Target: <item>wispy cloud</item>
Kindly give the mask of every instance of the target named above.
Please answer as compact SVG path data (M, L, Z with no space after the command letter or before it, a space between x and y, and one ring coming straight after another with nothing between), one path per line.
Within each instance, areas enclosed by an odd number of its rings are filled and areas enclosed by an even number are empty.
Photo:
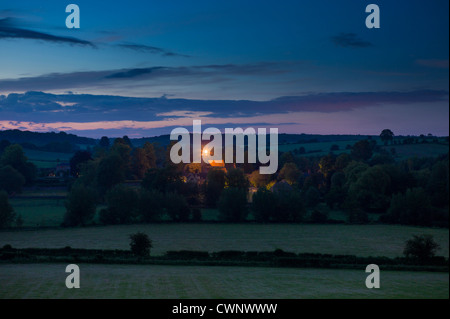
M71 45L79 45L95 47L95 46L92 42L76 38L70 37L57 36L52 34L35 31L28 29L18 27L11 18L0 19L0 39L10 38L15 39L24 39L39 40L49 42L59 43L63 43Z
M372 46L372 43L365 41L361 39L354 33L341 33L339 34L331 37L331 41L336 45L341 47L350 48L364 48Z
M185 84L185 81L195 79L196 83L202 82L206 83L210 83L218 81L223 81L226 76L274 75L289 72L288 66L280 63L261 62L263 63L241 64L209 65L169 67L158 66L146 68L133 68L110 70L63 73L56 73L46 74L34 77L26 77L15 79L6 79L0 80L0 88L4 91L20 92L34 90L39 90L46 91L54 89L65 89L72 90L75 88L82 88L106 85L120 85L120 81L132 79L138 81L157 81L159 85L163 79L169 80L171 85L175 85L181 82Z
M71 45L80 45L84 46L97 47L98 43L77 38L71 37L59 36L26 28L16 23L21 19L16 19L17 14L11 10L0 10L0 39L20 39L37 40L58 43L63 43ZM140 52L160 55L168 57L189 57L191 56L177 53L160 47L131 43L120 43L118 44L110 44L105 47L113 47ZM108 32L106 37L96 40L103 40L100 43L106 40L109 42L122 38L121 36Z
M122 43L117 45L118 47L135 51L145 53L159 54L163 56L174 57L172 56L185 57L190 57L190 56L173 52L167 50L162 48L140 44Z

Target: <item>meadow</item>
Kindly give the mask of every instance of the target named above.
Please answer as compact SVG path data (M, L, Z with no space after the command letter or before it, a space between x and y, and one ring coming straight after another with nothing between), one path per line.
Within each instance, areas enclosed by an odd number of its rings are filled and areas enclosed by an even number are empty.
M52 168L56 166L60 162L64 162L68 163L73 155L74 154L68 153L47 152L45 151L26 149L25 147L24 151L27 158L39 168Z
M402 256L405 241L409 239L414 234L432 234L441 247L437 254L449 257L449 229L414 227L391 225L330 225L292 224L241 224L207 223L198 224L192 223L183 224L179 223L162 223L158 224L105 226L96 226L81 228L68 228L16 231L0 231L0 246L9 244L16 248L62 248L68 246L75 248L104 249L129 249L129 235L138 232L146 232L153 241L152 255L163 255L166 251L175 250L191 250L212 252L227 250L258 251L272 251L276 249L298 253L322 253L364 256L380 256L393 257Z
M81 278L81 289L66 289L65 284L65 264L0 264L0 298L158 298L162 299L243 298L259 298L290 299L323 298L438 298L447 299L449 295L448 273L381 271L381 288L369 290L365 286L366 275L365 270L291 269L238 267L164 266L107 265L80 264Z
M403 160L414 157L436 157L442 155L447 154L449 150L448 145L446 145L444 141L441 141L442 144L437 144L433 143L427 144L410 144L390 145L384 146L382 142L379 138L374 138L380 146L389 152L394 148L396 152L396 160ZM351 146L360 140L349 140L345 141L335 141L325 142L309 143L287 144L279 145L279 151L284 152L293 151L302 147L304 147L307 153L300 156L323 156L329 154L332 145L336 145L339 146L339 150L332 152L338 155L342 153L350 153L350 150L345 148L349 145Z

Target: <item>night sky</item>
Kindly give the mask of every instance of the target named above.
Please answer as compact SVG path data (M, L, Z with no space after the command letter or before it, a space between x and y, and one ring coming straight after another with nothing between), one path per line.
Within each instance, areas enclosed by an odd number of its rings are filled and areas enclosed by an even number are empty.
M413 1L337 1L333 0L303 1L237 1L231 0L221 1L98 1L76 0L19 1L1 0L0 5L0 129L25 129L44 132L61 130L84 136L98 137L102 135L140 137L168 133L175 126L192 126L192 119L201 119L204 124L220 127L278 127L280 132L326 134L379 134L383 128L391 128L397 135L422 134L449 135L449 0ZM367 29L365 7L371 3L377 3L381 10L381 29ZM81 13L81 29L67 29L65 6L71 3L79 5Z

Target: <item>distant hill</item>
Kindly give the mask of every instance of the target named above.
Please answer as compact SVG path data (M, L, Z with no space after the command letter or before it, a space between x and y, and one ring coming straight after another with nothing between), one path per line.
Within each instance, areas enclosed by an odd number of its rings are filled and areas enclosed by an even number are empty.
M11 143L16 143L20 144L27 143L33 144L37 146L43 146L51 143L55 143L64 144L69 143L73 145L96 145L98 140L94 139L85 137L80 137L76 135L63 132L56 133L52 132L44 133L27 131L15 130L5 130L0 132L0 140L7 140Z

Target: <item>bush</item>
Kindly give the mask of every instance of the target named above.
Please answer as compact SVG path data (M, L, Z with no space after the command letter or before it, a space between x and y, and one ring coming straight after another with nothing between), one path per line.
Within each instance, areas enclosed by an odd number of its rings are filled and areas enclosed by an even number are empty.
M150 256L150 249L153 247L151 239L149 238L147 234L140 232L130 235L130 241L131 239L130 245L131 251L134 255L142 257L146 257Z
M219 198L218 207L220 213L219 217L223 220L229 222L240 222L245 221L248 214L247 205L247 196L246 191L241 189L235 188L225 188Z
M436 252L440 247L435 241L432 235L413 235L413 237L407 241L404 250L404 255L408 258L413 257L422 260L426 259L430 259L435 256Z

